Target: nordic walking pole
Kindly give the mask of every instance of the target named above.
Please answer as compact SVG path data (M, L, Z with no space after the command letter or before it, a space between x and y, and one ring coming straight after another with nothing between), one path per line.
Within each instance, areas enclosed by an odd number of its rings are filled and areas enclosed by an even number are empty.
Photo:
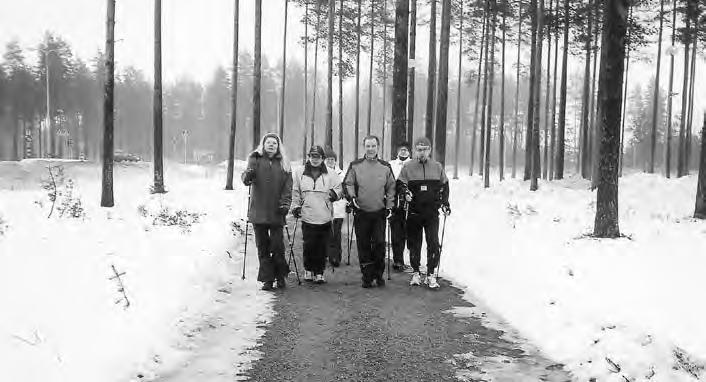
M445 228L447 215L446 213L442 214L444 215L442 226L442 234L440 243L439 248L438 262L436 270L436 276L438 279L439 269L441 264L440 262L443 246L445 232Z
M245 239L244 256L243 263L242 280L245 280L246 262L247 253L248 235L249 220L250 206L251 193L252 183L248 186L248 195L246 223L245 234Z
M295 272L297 276L298 284L301 285L301 280L298 271L298 267L296 261L296 257L294 256L293 249L294 239L295 239L298 222L299 218L296 218L293 236L290 236L289 230L287 225L285 225L287 235L289 242L289 250L290 254L289 263L294 262Z
M330 240L333 240L335 235L334 234L334 202L331 202L331 206L330 211L331 211L330 232L331 236ZM335 267L331 261L329 257L329 261L331 264L332 273L335 273ZM328 249L330 248L327 248L327 253L329 252ZM339 243L340 245L340 241L339 239ZM328 242L331 243L331 241Z
M351 228L350 222L350 218L351 214L349 211L347 214L347 222L348 228L347 226L348 236L347 238L348 242L348 252L347 265L350 265L350 261L352 242L353 228Z
M390 269L390 255L391 249L390 251L391 241L391 233L390 220L386 218L387 224L387 238L388 240L386 244L387 256L387 270L388 280L391 280Z

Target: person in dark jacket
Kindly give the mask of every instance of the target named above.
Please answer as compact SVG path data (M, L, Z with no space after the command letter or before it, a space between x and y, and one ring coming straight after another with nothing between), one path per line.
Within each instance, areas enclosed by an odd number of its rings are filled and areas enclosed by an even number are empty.
M280 137L273 133L268 133L263 136L259 147L249 155L246 169L241 176L243 183L247 186L252 187L248 218L254 229L259 262L258 281L263 282L262 290L272 290L276 279L278 288L284 288L286 275L290 272L284 255L285 251L283 235L283 227L286 223L285 218L290 208L292 188L292 179L290 165L287 159Z
M302 220L304 275L305 281L315 281L318 285L325 282L324 273L327 251L331 235L334 207L333 203L341 197L341 180L337 173L328 169L324 162L324 149L319 145L315 145L310 148L305 166L294 173L293 182L292 215Z
M385 243L386 219L390 218L395 198L395 180L389 163L378 158L379 139L375 136L367 136L363 141L365 148L365 156L350 163L343 182L344 192L354 212L354 225L359 259L362 275L362 287L367 288L371 287L374 280L380 288L386 284L383 276L385 268Z
M405 269L404 258L404 252L406 241L406 233L407 203L402 194L398 193L397 195L392 217L390 220L390 225L393 259L393 270L402 271ZM398 146L397 158L389 162L396 180L397 179L404 165L412 160L410 157L409 144L406 142L401 142Z
M414 147L416 159L403 166L398 179L398 189L405 197L409 204L409 211L407 221L407 242L410 253L410 260L413 271L410 285L421 285L420 268L422 235L424 231L427 245L427 276L424 282L431 288L439 288L434 272L439 263L439 208L446 215L450 214L449 199L449 183L443 167L440 163L430 158L431 142L425 137L421 137L415 140Z

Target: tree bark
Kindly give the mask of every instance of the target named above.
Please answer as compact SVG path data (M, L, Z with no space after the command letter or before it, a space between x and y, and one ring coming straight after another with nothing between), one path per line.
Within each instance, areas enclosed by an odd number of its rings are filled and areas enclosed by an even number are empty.
M619 166L619 177L622 177L624 160L624 146L625 124L627 113L627 102L629 87L628 77L629 73L630 55L630 28L627 32L626 53L626 58L624 80L623 105L622 104L621 125L620 149ZM632 20L633 7L629 4L630 9L628 15L628 20Z
M356 70L355 105L354 128L354 153L353 160L357 159L359 155L359 151L360 141L359 143L360 121L360 64L361 42L361 20L362 0L358 0L357 5L357 26L356 33L357 31L356 46Z
M415 78L416 64L408 68L408 84L407 107L407 131L405 140L409 142L414 139L414 123L415 101ZM417 0L410 0L411 9L409 15L409 60L415 60L416 40L416 24Z
M481 78L485 79L485 74L481 75L481 70L483 67L483 59L486 36L487 20L487 10L484 9L483 19L482 23L483 23L481 36L480 49L478 64L477 78L475 98L474 115L472 127L469 172L469 176L473 176L473 172L476 144L476 134L478 123L478 110L481 103L480 96ZM483 87L485 90L485 82L483 82ZM483 96L485 97L485 92Z
M687 176L690 172L691 159L692 141L693 114L694 110L694 98L695 70L698 39L694 38L693 45L693 53L691 59L690 85L688 114L686 136L685 165L685 173ZM696 22L694 22L695 26Z
M484 179L484 188L488 188L490 185L490 147L492 127L493 96L494 84L495 57L494 56L496 40L496 22L497 8L495 0L490 0L490 23L491 36L489 54L489 62L490 66L489 71L489 79L488 100L486 126L484 140L485 140L484 163L484 171L483 175Z
M667 123L667 131L665 157L665 174L666 178L671 178L671 157L672 135L672 119L673 97L674 62L675 51L671 50L670 57L670 75L668 89ZM672 28L671 45L672 49L675 45L676 35L676 11L677 9L676 0L673 0L672 7Z
M162 87L162 60L161 37L161 0L155 0L154 29L154 82L153 105L154 145L154 183L152 193L164 193L163 156L163 126ZM111 77L110 81L113 81Z
M548 160L549 172L549 180L553 180L555 173L555 167L556 133L556 99L558 67L559 34L558 31L558 16L559 1L557 0L556 5L554 25L555 31L555 43L553 72L552 81L553 79L552 90L552 107L551 105L552 115L550 133L550 155Z
M490 0L485 0L485 4L486 8L485 15L487 25L485 31L485 43L484 48L486 53L484 66L483 83L483 92L481 108L481 119L479 139L479 150L478 155L479 171L479 175L484 176L484 154L486 149L485 144L487 106L489 101L487 96L489 84L488 80L490 48L489 41L490 43L490 31L492 10L490 8Z
M460 4L459 31L459 46L458 69L457 75L458 79L457 85L456 114L455 144L454 153L454 168L453 179L458 179L459 167L459 156L461 136L461 95L462 73L463 43L463 21L464 17L463 12L463 0Z
M281 90L280 98L279 121L279 134L280 138L284 140L284 129L285 99L286 89L287 47L287 34L288 12L288 0L285 0L284 17L283 45L283 51L282 55L283 59L282 67Z
M261 80L262 76L261 65L261 54L262 38L261 40L262 24L261 20L262 12L262 0L255 0L255 31L254 60L253 91L253 122L253 133L252 142L253 148L257 147L259 143L261 132L261 122L260 118L261 102Z
M703 124L701 132L701 151L700 156L696 198L694 217L700 219L706 219L706 113L704 113Z
M446 142L447 113L448 91L448 75L449 57L451 10L451 0L443 0L442 5L442 13L440 43L439 66L439 74L437 94L436 119L436 124L434 144L434 149L436 160L445 166Z
M549 110L551 93L550 92L551 80L550 76L551 72L551 64L552 44L550 27L547 27L547 32L546 34L548 47L547 54L546 86L545 91L544 126L544 152L542 166L542 179L548 179L549 161L550 156L549 153ZM549 14L551 15L553 8L553 0L549 0Z
M371 0L370 21L370 50L369 71L368 94L367 122L367 135L369 136L371 133L372 104L373 82L373 78L374 76L373 67L374 37L374 24L375 26L374 17L375 14L374 9L374 4Z
M681 113L679 132L679 144L678 157L677 176L680 177L686 175L686 162L685 164L686 156L685 154L686 150L686 136L685 132L686 128L685 124L687 117L687 103L688 97L687 97L689 81L689 51L690 43L687 38L684 45L684 71L682 92ZM687 31L690 27L690 19L687 18L686 24Z
M657 61L656 66L655 81L652 106L653 104L652 117L652 121L650 139L650 155L648 173L654 173L657 135L657 126L658 122L657 120L659 96L660 80L661 57L663 25L664 0L659 0L660 4L659 19Z
M393 69L393 87L391 139L390 148L391 158L395 157L395 150L398 144L406 140L407 130L406 116L407 110L407 100L408 60L407 56L408 50L409 1L410 0L397 0L395 10L395 43Z
M316 29L314 60L314 69L312 91L312 111L310 121L310 145L316 144L315 136L316 137L315 131L317 95L318 84L317 80L318 70L318 54L321 11L320 7L321 3L317 0L316 3L315 14L316 12Z
M305 31L304 48L304 97L303 124L302 157L303 166L306 162L308 148L307 145L308 109L308 39L309 36L308 31L308 23L309 7L309 1L305 0L305 20L304 27Z
M507 1L503 0L502 29L501 58L501 98L499 126L499 152L498 156L499 170L499 180L504 181L505 153L505 129L504 125L505 117L505 55L506 37L505 33L506 25L506 17Z
M538 178L541 172L540 163L540 157L539 144L540 136L539 132L540 126L540 95L541 73L542 43L541 35L544 25L544 0L539 0L537 10L537 26L536 31L537 39L535 64L537 62L535 77L536 83L534 88L535 92L534 99L534 110L532 128L532 163L530 177L530 190L535 192L538 188Z
M589 108L591 89L591 74L590 70L591 66L591 59L592 21L592 0L589 0L589 4L587 8L588 16L588 26L586 32L586 40L584 48L586 52L585 60L584 79L582 101L581 128L580 145L580 160L581 176L585 179L590 179L590 161L589 138Z
M380 156L385 158L386 131L387 125L386 121L387 101L387 73L388 41L387 24L388 0L384 0L383 3L384 8L382 13L383 31L383 67L382 90L382 119L381 123L382 129L381 133Z
M340 0L339 5L339 14L338 37L339 44L338 45L338 57L339 61L338 65L339 89L339 98L338 102L339 110L339 141L338 156L339 158L338 163L339 169L343 169L344 157L344 145L343 108L343 52L342 48L343 46L343 31L342 26L344 1Z
M431 0L430 31L429 39L428 60L427 85L426 116L425 114L425 136L431 140L433 146L434 134L434 97L436 73L436 4L437 0Z
M594 15L593 44L593 67L590 96L591 97L589 106L590 114L590 121L588 131L588 147L589 157L587 165L590 172L589 178L591 181L591 190L597 187L598 168L599 146L600 136L599 138L600 130L596 126L596 119L598 99L597 98L597 81L598 77L597 70L599 50L598 44L599 40L598 34L600 25L599 20L599 13L600 1L596 0L594 3L595 11Z
M234 28L233 51L233 62L231 86L231 117L230 126L229 149L227 169L227 173L226 190L233 190L233 176L234 170L235 144L237 128L237 103L238 81L238 63L239 57L238 53L239 45L239 0L234 0ZM283 94L284 92L284 81L283 83Z
M628 0L604 1L604 17L602 37L601 64L598 97L600 101L599 110L599 117L601 132L599 167L599 180L597 190L597 199L594 232L594 236L604 238L620 237L618 209L618 171L620 124L622 88L625 56L625 40L627 25Z
M517 55L516 66L517 64L516 73L515 106L513 136L512 161L512 178L516 178L516 168L517 146L518 125L519 117L519 99L520 77L520 60L522 36L522 12L521 7L518 7L518 32Z
M113 141L114 133L113 129L114 107L114 39L115 13L115 0L108 0L107 5L106 28L106 52L104 92L104 116L103 123L104 127L103 146L102 182L101 207L114 207L113 182ZM160 0L156 0L156 8L159 3Z
M525 165L523 178L525 181L531 178L533 158L532 156L533 144L533 127L534 119L536 86L538 88L538 83L536 75L538 65L541 69L541 61L537 64L537 50L538 40L541 46L541 39L537 38L537 12L538 8L537 3L538 0L530 0L530 12L531 25L530 68L529 90L528 103L525 144Z
M335 11L335 0L328 0L328 21L327 46L328 50L327 83L326 114L326 122L325 147L331 149L333 148L333 105L332 101L333 87L333 43Z

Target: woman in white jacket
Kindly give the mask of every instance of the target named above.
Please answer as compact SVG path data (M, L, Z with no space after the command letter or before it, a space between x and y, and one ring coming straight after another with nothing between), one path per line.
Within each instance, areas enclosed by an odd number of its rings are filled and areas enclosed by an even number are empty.
M332 225L332 236L329 241L328 250L328 258L331 266L336 267L340 266L342 254L341 241L342 240L341 235L343 221L346 216L346 206L347 202L343 197L339 200L334 202L334 213ZM332 149L326 150L325 163L329 172L334 172L338 175L340 179L343 179L343 172L337 165L337 155Z
M324 283L325 279L323 275L324 271L328 244L330 239L334 208L333 203L341 198L342 191L340 178L338 174L328 170L324 162L324 149L319 145L315 145L310 148L307 161L304 167L296 171L293 177L292 200L292 214L297 218L301 218L303 236L304 280L319 283Z

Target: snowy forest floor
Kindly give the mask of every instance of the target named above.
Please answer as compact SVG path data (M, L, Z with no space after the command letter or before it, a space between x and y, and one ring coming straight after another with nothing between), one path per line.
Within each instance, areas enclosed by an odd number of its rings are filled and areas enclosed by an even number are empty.
M225 323L240 310L238 301L227 301L229 305L207 330L200 333L202 345L184 369L159 380L164 382L199 381L229 381L234 378L255 381L285 380L290 381L459 381L515 381L520 380L567 381L571 378L561 365L546 358L524 340L519 338L509 326L490 325L488 318L493 313L479 311L461 295L465 293L442 278L440 290L408 286L409 273L394 272L384 288L361 289L360 274L356 251L353 247L350 266L344 263L332 273L330 267L326 269L327 284L319 285L302 281L302 285L297 285L296 278L290 273L287 289L272 292L276 297L273 305L274 315L256 349L260 357L244 375L235 376L227 371L233 362L227 333L236 333L218 322ZM297 237L294 250L301 268L301 240Z

